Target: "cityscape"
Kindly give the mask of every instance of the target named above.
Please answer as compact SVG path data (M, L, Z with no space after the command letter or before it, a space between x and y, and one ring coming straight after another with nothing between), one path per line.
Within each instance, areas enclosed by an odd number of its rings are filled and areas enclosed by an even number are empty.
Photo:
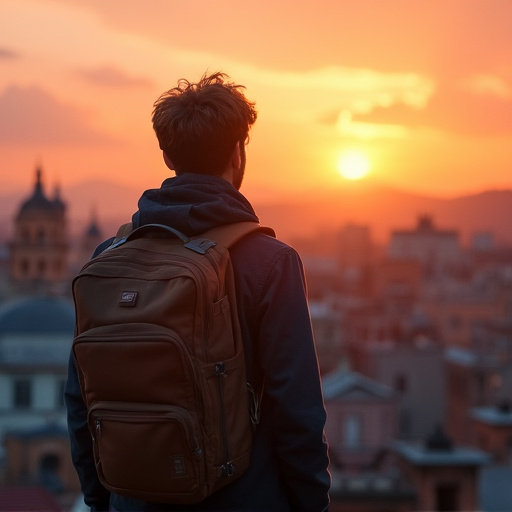
M377 512L478 510L493 512L509 510L512 505L509 482L512 478L512 245L498 244L492 231L474 233L467 245L462 243L457 229L440 226L427 212L410 219L410 229L392 229L387 245L374 242L370 226L350 223L338 228L330 250L315 251L315 239L297 239L296 246L302 256L307 278L310 309L328 417L326 426L332 478L331 511ZM1 252L0 353L0 493L22 488L24 498L53 500L54 510L71 511L80 501L78 482L70 458L62 396L74 326L74 310L70 295L70 281L103 239L101 220L92 215L80 238L70 243L66 199L57 188L53 195L45 190L43 169L36 167L32 186L13 214L12 236Z
M87 512L71 460L63 394L76 320L70 284L100 242L108 238L137 211L140 195L171 177L152 123L155 101L176 86L220 71L253 104L258 117L245 141L247 157L241 192L253 206L261 224L275 229L277 238L297 249L304 266L310 312L327 415L326 431L332 480L330 512L512 512L512 0L315 0L186 0L0 0L0 225L0 512Z

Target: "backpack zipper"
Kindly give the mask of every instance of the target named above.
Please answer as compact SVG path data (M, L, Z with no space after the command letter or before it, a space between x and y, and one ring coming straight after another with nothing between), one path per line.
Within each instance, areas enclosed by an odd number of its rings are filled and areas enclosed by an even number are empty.
M224 454L223 460L226 461L221 465L222 475L225 476L232 476L235 472L235 467L231 460L230 462L228 440L225 421L224 398L222 379L226 377L227 374L224 362L218 362L215 366L215 373L217 377L217 382L220 405L220 426L222 435Z
M97 417L94 420L94 434L91 435L94 442L102 436L102 420L107 421L121 421L127 423L138 423L141 421L165 421L174 420L181 424L191 447L194 455L201 455L202 451L196 436L189 430L189 425L192 425L192 418L186 409L174 407L175 410L170 410L169 406L162 406L154 404L140 404L136 403L130 404L110 402L97 402L91 409L91 413Z

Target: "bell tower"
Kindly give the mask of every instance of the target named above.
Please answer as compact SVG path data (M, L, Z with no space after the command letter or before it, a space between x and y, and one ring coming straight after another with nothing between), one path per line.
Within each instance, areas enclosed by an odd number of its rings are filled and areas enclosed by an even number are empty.
M14 221L14 235L9 245L10 251L10 281L17 290L25 292L33 292L50 289L54 289L56 285L64 283L68 277L68 244L66 220L66 206L60 197L58 187L55 191L53 199L48 198L45 194L41 167L37 166L34 187L32 195L22 203Z

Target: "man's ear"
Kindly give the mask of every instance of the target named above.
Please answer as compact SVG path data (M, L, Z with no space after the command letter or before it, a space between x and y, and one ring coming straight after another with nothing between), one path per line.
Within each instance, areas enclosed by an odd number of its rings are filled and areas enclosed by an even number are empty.
M240 169L242 160L241 155L240 142L238 141L235 145L231 157L231 164L234 169Z
M166 165L169 169L174 171L175 169L174 165L172 161L168 156L164 150L163 152L163 158Z

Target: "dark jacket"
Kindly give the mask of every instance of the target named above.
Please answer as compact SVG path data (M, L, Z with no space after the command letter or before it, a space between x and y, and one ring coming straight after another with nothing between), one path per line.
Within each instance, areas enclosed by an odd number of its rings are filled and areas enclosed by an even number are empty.
M73 357L70 358L69 374L65 394L73 460L80 478L86 503L98 510L108 510L108 500L113 511L153 511L176 510L282 512L290 511L319 512L327 510L330 479L328 471L327 447L322 433L326 419L305 291L305 283L302 264L298 255L290 246L261 233L254 233L237 243L231 250L236 283L238 305L244 342L252 367L265 382L260 423L255 432L250 469L247 473L197 506L151 505L108 493L97 480L91 453L91 442L86 423L86 411L81 396ZM217 225L240 221L258 221L250 203L223 178L193 174L186 174L165 181L160 189L145 191L139 202L139 209L132 219L135 227L149 223L168 224L191 237ZM106 240L99 252L111 242Z

